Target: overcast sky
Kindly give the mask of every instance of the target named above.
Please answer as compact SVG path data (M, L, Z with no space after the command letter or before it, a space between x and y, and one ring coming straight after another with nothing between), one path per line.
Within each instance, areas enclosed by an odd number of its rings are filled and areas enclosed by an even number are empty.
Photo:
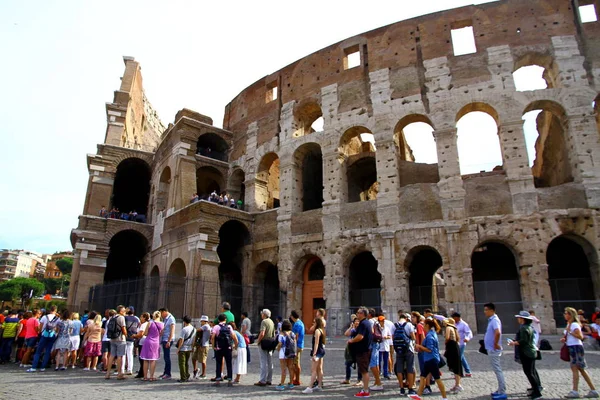
M82 210L87 184L86 153L96 153L96 145L104 140L106 126L105 103L111 102L124 68L122 56L132 56L141 63L146 94L166 126L180 108L187 107L212 117L216 126L222 126L223 111L226 104L248 85L302 57L345 38L394 22L444 9L487 2L474 0L368 1L306 1L298 2L266 1L94 1L5 1L0 2L0 45L4 61L0 65L0 119L0 146L2 153L0 160L0 248L20 248L43 252L70 249L69 234Z

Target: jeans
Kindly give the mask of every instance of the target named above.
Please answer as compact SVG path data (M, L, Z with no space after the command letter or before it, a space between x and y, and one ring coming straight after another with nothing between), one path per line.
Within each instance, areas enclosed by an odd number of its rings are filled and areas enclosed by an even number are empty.
M272 381L273 369L272 355L273 351L266 351L259 348L260 366L260 377L259 381L263 383L270 382Z
M374 342L372 342L370 347L371 353L369 368L371 368L378 367L379 361L379 355L380 343Z
M251 361L251 354L249 345L248 344L246 348L247 354L247 363L249 364Z
M424 354L423 352L419 352L418 354L417 352L417 356L419 368L419 373L423 371L424 369Z
M191 355L191 351L179 351L178 354L178 362L180 374L180 379L185 381L189 379L190 378L189 367L189 360ZM219 372L220 374L220 370L219 368Z
M161 344L163 349L163 353L165 365L163 375L171 376L171 365L170 350L170 346L168 347L165 345L169 342L165 341L162 341Z
M379 365L380 373L382 373L384 377L389 377L389 352L380 350L379 353Z
M346 380L350 382L352 369L353 362L351 361L345 361L346 373ZM362 375L359 370L358 373L358 378L357 376L358 381L361 381L362 379Z
M122 364L121 372L124 373L125 371L125 364L127 364L127 372L132 372L133 370L134 357L133 356L134 346L134 342L132 341L127 341L126 344L126 348L125 359L123 363Z
M498 388L497 392L503 395L506 391L506 387L505 380L501 366L500 359L502 352L501 350L488 350L488 354L492 368L496 376L498 383Z
M464 355L466 345L464 344L460 346L460 355L462 364L464 371L465 374L470 374L471 372L471 370L467 360L466 359Z
M49 363L51 355L51 351L54 343L56 341L56 337L44 337L42 336L38 344L38 346L33 359L32 368L37 368L42 352L44 352L43 362L39 368L45 368Z
M12 351L12 346L14 342L15 338L3 338L1 343L0 352L0 361L5 362L9 362Z
M541 382L535 366L535 359L527 357L522 354L521 353L520 358L522 365L523 370L526 376L530 383L531 387L533 391L532 395L540 395L539 389L541 386Z
M226 380L232 380L232 351L233 350L229 349L216 350L216 377L221 379L222 375L222 364L224 358L225 360L227 372ZM261 371L262 373L262 368Z

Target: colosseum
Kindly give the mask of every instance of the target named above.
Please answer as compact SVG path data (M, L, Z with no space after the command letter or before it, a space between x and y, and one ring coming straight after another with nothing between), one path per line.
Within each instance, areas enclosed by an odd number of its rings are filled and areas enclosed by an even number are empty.
M481 305L493 300L510 331L514 313L521 309L534 309L547 333L564 324L561 309L568 304L589 312L600 303L599 229L600 185L599 115L596 82L600 82L600 23L582 17L582 10L599 9L600 0L507 0L435 13L388 25L333 44L264 77L242 90L226 107L222 130L208 116L183 108L165 128L144 94L140 65L128 56L120 87L106 107L107 127L105 139L87 159L89 178L84 210L70 236L75 254L69 303L75 309L128 303L145 310L166 306L177 316L218 313L221 301L228 300L237 316L244 309L255 319L262 307L271 308L277 316L298 308L307 322L316 308L327 307L330 325L338 330L347 323L350 310L359 305L372 306L392 315L398 311L429 307L446 312L456 310L480 332L485 323ZM500 164L484 172L461 174L457 122L472 112L485 113L495 121ZM428 124L436 163L417 162L405 133L414 123ZM532 66L542 67L545 89L518 91L512 73ZM522 117L538 109L534 162L528 155ZM473 34L474 48L467 54L456 55L452 35L457 30ZM233 198L234 208L210 200L213 191ZM472 151L487 153L492 149L474 147Z

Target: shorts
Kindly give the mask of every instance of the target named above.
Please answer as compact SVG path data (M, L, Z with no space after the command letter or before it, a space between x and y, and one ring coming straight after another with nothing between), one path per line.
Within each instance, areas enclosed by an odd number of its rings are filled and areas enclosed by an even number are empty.
M301 361L301 357L303 350L298 348L296 352L296 356L294 359L294 363L293 363L295 367L299 366Z
M120 357L125 356L126 352L126 342L124 341L116 341L114 342L110 342L110 355L114 357Z
M90 342L88 341L85 346L84 352L84 356L88 357L92 357L101 356L102 354L102 350L101 352L103 342Z
M26 347L31 348L35 347L37 343L38 338L36 337L29 337L31 338L27 338L25 342L26 346Z
M102 353L106 353L110 352L110 341L102 341L101 348Z
M371 358L371 351L367 351L367 352L357 354L356 356L356 360L358 371L361 374L368 374L370 358Z
M80 341L80 336L78 335L74 336L70 336L71 348L72 351L79 349Z
M578 367L579 368L586 368L586 364L584 356L584 349L582 345L573 345L568 347L570 358L570 364Z
M195 361L199 361L202 363L206 363L208 355L209 347L203 346L199 346L197 347L196 347L192 354L192 360Z
M414 353L410 351L407 351L403 353L396 353L396 361L394 369L396 375L405 373L410 374L415 374L414 363Z
M435 358L430 360L426 361L425 360L423 368L421 372L421 377L426 378L430 373L435 381L441 378L440 370L439 369L438 362Z
M380 346L379 343L372 343L371 346L371 353L369 367L370 368L378 367L379 365L379 350Z

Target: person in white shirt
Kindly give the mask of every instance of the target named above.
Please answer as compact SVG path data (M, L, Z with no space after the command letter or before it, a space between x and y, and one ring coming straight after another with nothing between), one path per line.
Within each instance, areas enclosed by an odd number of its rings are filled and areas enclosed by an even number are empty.
M583 335L576 310L568 306L565 310L564 315L568 325L564 332L564 336L560 341L565 343L568 349L570 358L570 366L572 373L573 380L572 390L567 394L566 398L579 398L578 386L579 382L579 373L584 378L590 389L589 393L584 397L589 398L598 398L599 396L586 370L586 364L584 356L583 339Z
M195 328L191 324L191 318L187 315L183 317L183 327L177 341L177 351L180 376L179 382L181 383L189 381L190 377L189 368L189 362L196 332Z
M460 355L465 377L471 377L472 375L470 367L466 358L464 355L467 343L473 338L473 334L469 326L466 322L461 319L461 314L455 311L451 316L455 322L456 328L458 332L460 341L459 342Z
M529 312L532 318L532 324L531 324L534 331L534 341L535 345L539 348L539 344L541 335L541 323L539 319L535 316L535 311L531 310L529 310Z

